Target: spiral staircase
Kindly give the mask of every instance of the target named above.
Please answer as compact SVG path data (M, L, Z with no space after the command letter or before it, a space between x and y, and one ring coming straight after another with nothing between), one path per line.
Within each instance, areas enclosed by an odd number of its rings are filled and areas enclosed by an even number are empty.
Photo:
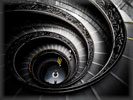
M11 97L12 100L25 98L27 100L30 98L40 100L82 100L101 100L105 99L106 100L110 98L112 99L124 96L123 100L127 99L130 97L132 89L130 89L132 82L131 82L133 58L132 49L132 37L133 26L132 21L127 21L123 19L119 9L109 0L40 0L11 0L6 0L3 7L4 11L2 14L4 15L4 37L2 57L4 58L3 65L4 65L3 72L3 91L4 89L3 97L7 98Z

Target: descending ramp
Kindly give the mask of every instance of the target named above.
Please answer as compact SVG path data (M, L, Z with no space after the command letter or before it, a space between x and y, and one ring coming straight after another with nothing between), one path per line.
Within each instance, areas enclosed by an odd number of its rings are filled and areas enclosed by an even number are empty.
M9 1L8 0L5 2L3 15L4 15L5 30L4 43L4 50L3 54L5 58L4 78L4 96L11 96L15 99L19 96L36 96L35 100L36 99L43 100L43 99L54 100L55 98L58 100L81 100L82 98L85 100L102 100L104 96L129 96L129 78L130 74L129 73L131 68L133 57L131 46L132 46L132 22L124 22L118 10L110 0L82 0L84 1L76 0L19 0L20 1L15 0Z

